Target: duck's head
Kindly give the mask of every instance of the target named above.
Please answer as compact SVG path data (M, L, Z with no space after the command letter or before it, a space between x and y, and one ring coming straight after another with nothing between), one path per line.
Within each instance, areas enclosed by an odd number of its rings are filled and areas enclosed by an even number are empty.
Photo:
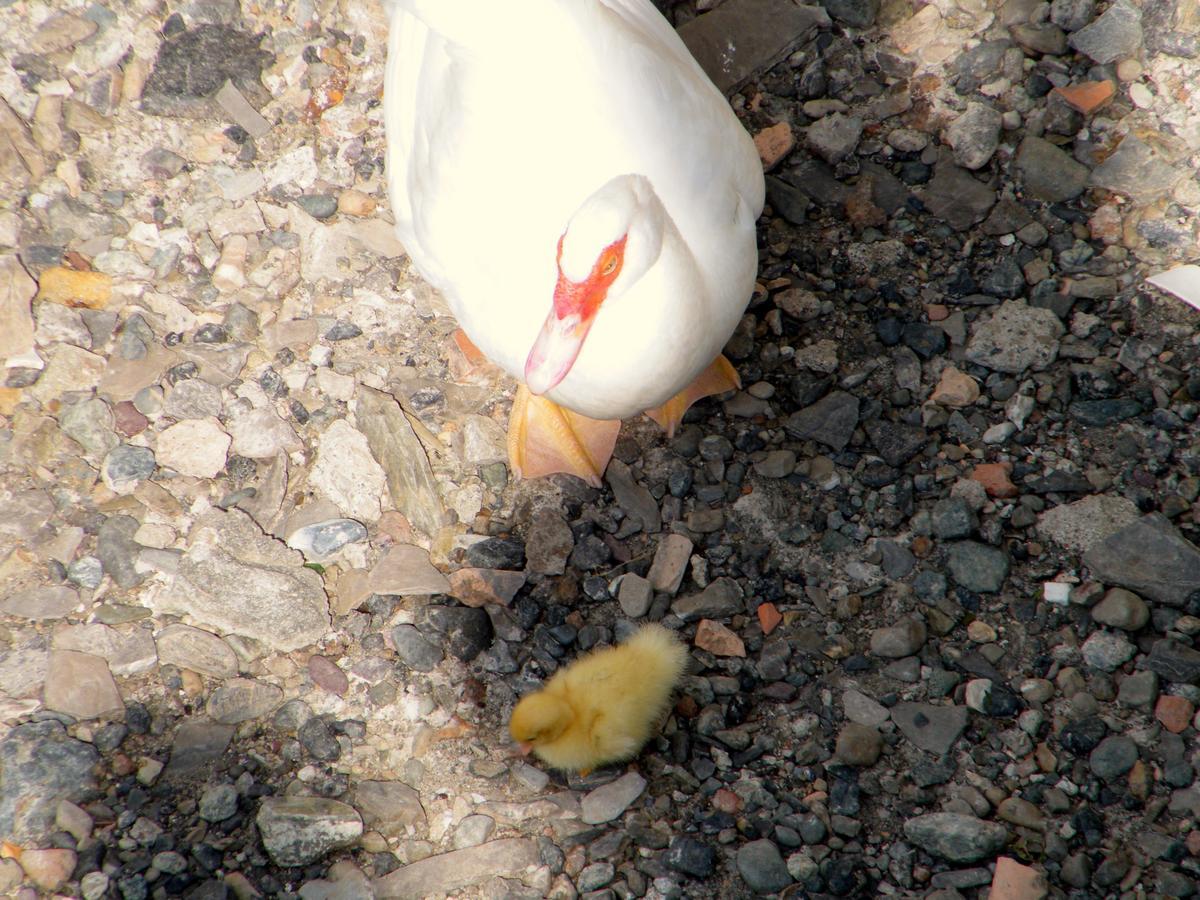
M511 736L518 744L522 752L526 753L540 745L554 741L562 735L574 718L569 705L562 700L543 691L539 691L523 698L514 709L509 726Z
M551 309L527 358L524 372L527 386L533 394L543 394L558 385L570 371L602 306L620 297L651 268L661 253L666 213L650 182L644 176L630 174L615 177L589 196L570 219L557 245L558 276Z

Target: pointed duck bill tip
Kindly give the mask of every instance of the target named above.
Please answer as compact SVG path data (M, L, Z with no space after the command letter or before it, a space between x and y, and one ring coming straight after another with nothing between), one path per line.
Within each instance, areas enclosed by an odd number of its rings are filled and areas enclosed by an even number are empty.
M591 320L581 320L579 316L571 315L559 319L553 310L547 318L527 358L524 371L526 385L533 395L543 395L558 385L570 372L579 354L591 324Z

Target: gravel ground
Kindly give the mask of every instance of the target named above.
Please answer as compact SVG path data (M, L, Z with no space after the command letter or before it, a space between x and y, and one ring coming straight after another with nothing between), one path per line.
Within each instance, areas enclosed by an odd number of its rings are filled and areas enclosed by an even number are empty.
M769 173L758 289L728 350L746 390L698 405L672 442L647 421L628 422L601 491L566 477L515 484L505 466L503 431L513 384L457 343L444 303L410 269L388 222L381 113L385 17L375 2L0 2L0 650L0 894L100 897L745 897L1192 897L1200 880L1200 505L1198 312L1143 279L1200 257L1200 14L1194 0L936 0L828 0L824 10L779 0L662 3L693 48L732 48L716 77L759 146ZM644 619L661 621L693 646L691 672L665 729L632 764L569 779L514 756L504 728L514 700L582 650L621 638Z

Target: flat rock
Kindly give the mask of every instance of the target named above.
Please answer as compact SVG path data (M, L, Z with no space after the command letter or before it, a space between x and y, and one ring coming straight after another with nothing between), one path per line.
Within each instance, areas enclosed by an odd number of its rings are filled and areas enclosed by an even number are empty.
M629 466L614 457L610 462L604 474L605 480L609 485L619 506L630 516L641 523L643 533L655 533L661 531L662 523L658 504L646 488L635 481Z
M175 666L215 677L224 678L235 676L238 671L238 661L233 649L220 637L210 632L177 622L162 629L154 637L160 663Z
M35 328L31 307L31 302L36 294L38 286L24 269L16 254L0 254L0 360L21 357L33 353Z
M963 706L946 706L923 703L902 702L895 705L890 711L891 717L904 736L920 749L940 757L948 753L968 723L968 710Z
M526 581L525 573L503 570L466 567L452 572L449 577L449 593L466 605L475 607L491 604L508 606Z
M878 727L890 717L888 709L869 696L856 689L848 689L843 692L842 697L843 708L847 719L855 723Z
M989 900L1042 900L1049 894L1049 886L1045 875L1033 867L1024 865L1009 857L1000 857L997 861L990 887Z
M63 618L79 607L80 599L78 591L65 585L35 587L17 591L0 599L0 613L36 621Z
M201 24L184 31L163 42L143 91L142 110L153 115L182 116L199 116L217 112L216 104L210 102L229 79L237 89L260 102L267 99L259 78L262 69L272 61L273 55L259 47L262 36L252 35L223 24Z
M104 658L113 676L126 677L147 671L159 662L152 633L148 628L137 626L119 629L100 624L68 624L55 629L52 639L52 648L90 653Z
M678 31L687 48L719 90L728 95L759 73L765 71L813 35L818 28L831 24L828 14L818 6L799 6L784 0L731 0L714 10L687 22Z
M403 596L416 596L448 593L452 590L449 580L433 566L426 551L413 545L398 544L391 547L371 570L368 576L368 586L373 593Z
M408 785L398 781L362 781L354 789L354 804L362 816L365 827L379 831L390 837L403 837L424 832L427 825L427 816L417 791Z
M567 561L575 545L574 538L569 525L560 513L554 510L543 509L536 512L532 517L526 534L525 543L526 566L531 572L548 575L560 575L565 572Z
M936 165L934 176L920 193L921 198L930 211L957 231L964 231L983 221L996 202L996 192L971 175L967 170L943 160Z
M425 449L404 412L390 395L359 385L355 420L385 476L388 493L394 506L416 527L431 536L436 535L445 522L445 512Z
M102 657L72 650L52 650L49 657L44 692L44 703L47 708L82 719L105 718L121 720L125 717L125 707L118 688L106 662Z
M243 635L285 652L317 642L330 625L328 603L320 575L304 567L302 555L263 533L248 515L239 510L211 511L203 515L192 529L188 548L180 559L174 580L165 590L149 594L148 603L160 613L187 614L198 623L218 631Z
M1164 157L1152 146L1132 133L1125 136L1112 154L1091 172L1090 185L1127 196L1139 204L1147 204L1167 195L1185 176L1185 170Z
M771 840L761 839L744 844L738 849L736 860L738 872L752 891L762 894L774 894L789 886L793 882L787 866L777 846Z
M1143 42L1142 11L1128 0L1117 0L1103 14L1087 25L1074 32L1069 39L1070 46L1102 66L1124 58L1135 56Z
M317 441L317 458L309 473L309 484L323 496L331 500L346 517L369 523L377 522L382 514L381 499L387 486L385 471L372 454L368 438L343 418L332 422Z
M1053 507L1038 516L1037 531L1042 538L1053 541L1069 551L1084 555L1093 547L1109 538L1138 519L1139 513L1135 504L1127 498L1109 494L1096 494L1074 502Z
M164 777L175 777L203 770L215 764L224 753L234 734L235 726L216 723L205 718L184 721L177 729L173 741L168 765Z
M353 807L335 800L315 797L269 797L263 799L255 819L265 848L275 863L282 866L301 866L317 861L328 852L353 846L362 834L363 824L361 817Z
M1049 202L1065 202L1078 196L1086 189L1090 173L1089 169L1060 148L1043 138L1030 135L1025 137L1020 144L1014 163L1014 170L1026 193L1033 198Z
M159 433L155 451L155 457L158 465L195 478L213 478L224 469L231 439L215 418L182 420Z
M790 436L798 440L815 440L838 451L845 449L859 421L859 403L857 397L844 391L833 391L814 403L789 416L783 425Z
M0 757L3 761L3 776L0 780L0 831L9 840L28 846L43 843L55 829L56 811L60 800L83 803L96 788L94 769L100 757L93 746L70 737L58 721L46 720L16 725L0 739Z
M1121 529L1085 553L1083 561L1094 577L1106 583L1118 585L1134 591L1143 597L1175 607L1183 606L1200 586L1200 549L1184 538L1177 528L1161 513L1151 513Z
M237 455L253 459L270 459L281 453L291 453L303 449L304 445L291 425L270 408L260 408L229 416L226 423L232 442L232 452Z
M1038 370L1046 368L1057 358L1060 338L1064 332L1064 325L1051 310L1031 306L1020 300L1008 300L1000 306L990 318L976 325L966 349L966 355L969 360L990 369L1007 373L1018 374L1028 369Z
M453 893L494 878L520 879L541 864L538 842L527 838L505 838L476 846L436 855L408 864L373 882L374 896L378 898L401 898L411 900Z
M956 813L930 813L907 819L903 828L906 838L914 844L930 853L954 863L972 863L991 857L1003 847L1008 840L1009 832L1003 825Z
M730 578L719 578L714 581L700 593L677 598L672 605L672 612L686 622L698 621L706 618L710 619L725 618L742 611L744 607L741 588L736 581Z
M253 679L243 678L234 678L228 680L214 691L208 700L207 709L209 717L219 724L232 725L271 714L283 701L283 692L277 686Z
M581 818L584 823L591 825L598 825L612 821L622 814L645 790L647 783L643 777L635 772L629 772L614 781L595 789L584 795L581 801Z
M654 590L673 595L679 590L694 546L692 541L686 536L672 533L662 537L658 544L647 578Z
M1169 681L1180 683L1200 683L1200 651L1174 640L1158 640L1153 646L1150 653L1138 662L1139 668L1147 670Z

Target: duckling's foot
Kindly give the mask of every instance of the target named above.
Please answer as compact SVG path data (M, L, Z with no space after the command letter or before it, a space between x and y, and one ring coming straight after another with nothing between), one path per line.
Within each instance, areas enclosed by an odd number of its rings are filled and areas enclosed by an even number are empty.
M672 439L684 415L690 406L700 399L740 388L741 384L739 376L733 366L723 355L719 355L695 380L682 391L660 406L646 411L646 415L652 419L667 431L668 437Z
M595 487L601 487L601 477L611 457L620 427L620 420L595 420L566 409L543 397L533 395L525 385L520 385L513 403L508 432L508 450L510 467L519 477L532 478L555 473L565 473L575 475Z

